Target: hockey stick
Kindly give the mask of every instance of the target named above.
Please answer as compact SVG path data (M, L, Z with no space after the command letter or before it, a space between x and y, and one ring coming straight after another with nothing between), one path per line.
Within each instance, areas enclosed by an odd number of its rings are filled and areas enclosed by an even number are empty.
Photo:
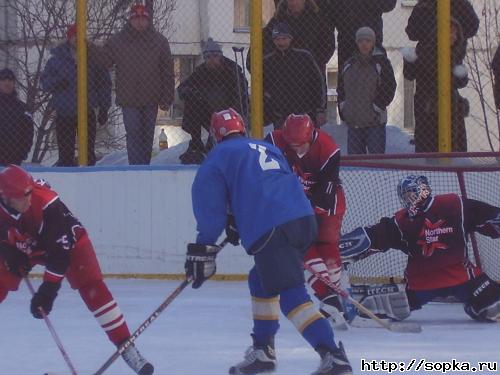
M64 348L62 343L55 330L55 329L50 320L45 312L42 307L39 307L40 312L55 342L65 361L70 369L72 375L78 375L67 353ZM27 277L24 277L24 280L32 296L34 297L35 291L31 282Z
M342 297L348 300L359 310L370 317L374 321L381 325L383 327L390 331L394 332L411 333L419 333L422 331L422 327L418 323L400 322L393 322L391 323L384 320L375 315L374 313L349 295L346 291L340 288L322 275L312 269L312 267L307 264L304 264L304 267L316 277Z
M93 375L101 375L113 364L116 359L118 359L125 350L130 347L143 332L178 296L191 282L191 279L185 279L163 302L133 333L126 341L121 344L118 348L109 358ZM219 253L225 245L230 241L226 238L218 245L219 247Z

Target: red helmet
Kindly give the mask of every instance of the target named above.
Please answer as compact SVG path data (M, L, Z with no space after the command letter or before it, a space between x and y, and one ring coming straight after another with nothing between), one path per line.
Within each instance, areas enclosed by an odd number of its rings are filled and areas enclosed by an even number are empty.
M286 142L291 145L301 145L306 143L311 142L313 134L314 125L311 119L308 114L298 115L292 114L287 117L284 123L282 133L283 131L283 136Z
M33 177L20 167L16 165L11 164L6 167L0 172L0 195L6 198L10 199L21 198L27 195L31 190L34 184Z
M243 119L239 113L230 107L229 109L218 112L213 113L211 119L211 128L210 130L212 135L216 140L217 142L221 142L224 137L230 134L234 133L238 133L245 134L246 132L244 123Z

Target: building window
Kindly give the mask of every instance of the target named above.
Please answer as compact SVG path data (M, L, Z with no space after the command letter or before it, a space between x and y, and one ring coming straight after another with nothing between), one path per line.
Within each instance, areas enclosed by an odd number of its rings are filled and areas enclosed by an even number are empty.
M250 4L251 0L234 0L234 32L248 32L250 28ZM262 16L263 24L267 24L269 20L274 14L275 8L274 4L274 0L263 0L262 5Z

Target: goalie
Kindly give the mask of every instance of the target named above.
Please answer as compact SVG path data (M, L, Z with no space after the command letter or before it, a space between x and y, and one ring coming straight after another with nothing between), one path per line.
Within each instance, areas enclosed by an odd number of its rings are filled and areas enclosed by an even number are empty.
M500 208L476 200L463 198L452 193L433 196L427 177L411 175L402 179L398 185L397 192L403 207L390 218L384 217L375 225L357 228L351 232L342 236L339 245L343 263L352 263L371 255L391 249L399 249L408 255L408 261L405 272L406 290L398 289L396 285L386 285L380 288L353 288L352 294L375 313L384 314L392 319L401 320L409 316L411 310L416 310L435 298L453 296L463 303L465 312L473 319L483 322L500 322L500 285L495 282L476 265L469 261L466 244L468 235L474 232L493 238L500 238Z

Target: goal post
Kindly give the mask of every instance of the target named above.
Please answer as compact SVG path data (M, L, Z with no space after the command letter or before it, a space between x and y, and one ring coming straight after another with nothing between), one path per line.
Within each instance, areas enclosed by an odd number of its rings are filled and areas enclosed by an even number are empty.
M346 233L357 227L375 224L383 217L392 217L401 207L396 190L397 185L401 178L411 174L428 176L433 194L455 193L463 197L480 200L496 206L500 206L500 153L447 153L445 154L419 154L358 156L347 156L342 158L340 175L345 192L347 203L347 207L342 226L342 232ZM349 266L348 273L351 281L379 283L402 280L408 256L398 250L392 249L384 253L373 255ZM476 233L468 238L467 251L470 260L481 267L493 279L500 280L500 242Z

